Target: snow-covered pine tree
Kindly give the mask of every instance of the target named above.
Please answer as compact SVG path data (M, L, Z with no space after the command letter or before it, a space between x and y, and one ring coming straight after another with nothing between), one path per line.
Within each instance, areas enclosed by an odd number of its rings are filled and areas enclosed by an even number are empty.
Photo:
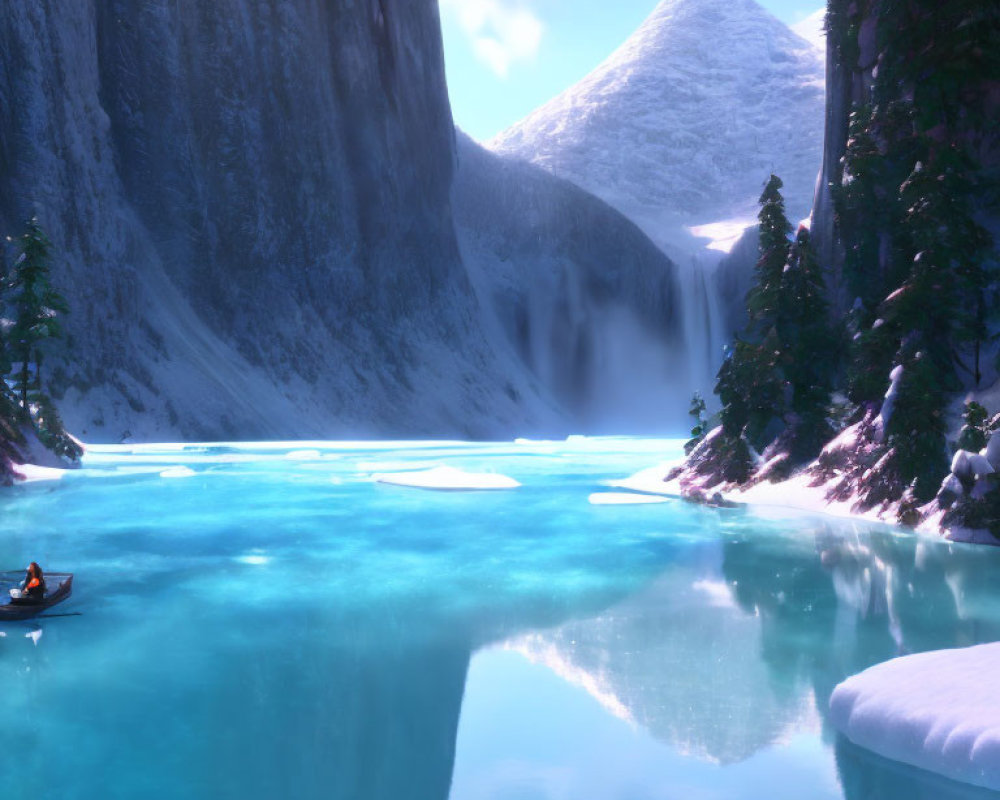
M50 259L51 243L40 226L37 218L33 217L27 224L25 232L20 238L20 253L15 261L11 286L13 293L12 300L15 316L10 336L10 346L19 368L15 375L15 387L23 416L29 418L29 393L34 389L41 391L41 354L47 342L64 335L59 315L68 313L68 306L64 298L52 285L50 277ZM33 362L36 367L34 385L32 385L30 369Z
M889 451L884 459L895 473L901 486L912 487L913 496L920 502L926 502L934 497L948 468L946 449L946 425L944 411L946 393L940 382L939 370L929 354L927 338L917 332L904 342L897 360L903 369L891 416L886 425L886 443Z
M963 413L964 426L960 432L957 443L958 449L976 453L986 446L987 440L988 413L985 407L974 401L965 402Z
M886 452L881 460L879 470L901 487L912 486L913 497L922 502L933 498L947 467L945 411L949 393L962 388L959 378L960 350L969 315L965 307L966 294L960 262L965 245L953 240L952 225L960 235L969 231L960 222L953 178L944 162L938 161L931 167L918 162L899 190L906 212L899 231L915 254L907 280L880 305L881 324L871 337L884 343L900 342L892 363L902 369L890 416L885 421Z

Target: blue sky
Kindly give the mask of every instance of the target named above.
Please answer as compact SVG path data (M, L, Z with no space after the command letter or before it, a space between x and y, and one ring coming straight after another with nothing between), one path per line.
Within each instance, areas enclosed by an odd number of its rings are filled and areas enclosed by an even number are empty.
M516 121L587 74L631 34L658 4L655 0L455 0L440 0L448 82L455 122L474 138L484 140ZM757 0L773 14L789 24L799 21L824 5L823 0Z

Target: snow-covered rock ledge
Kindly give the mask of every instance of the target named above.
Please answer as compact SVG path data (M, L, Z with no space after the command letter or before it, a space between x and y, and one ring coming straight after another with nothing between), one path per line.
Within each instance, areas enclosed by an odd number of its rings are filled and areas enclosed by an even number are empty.
M883 756L974 785L1000 791L1000 686L995 679L1000 667L1000 642L961 649L929 652L901 657L874 666L836 686L830 701L831 722L852 742Z

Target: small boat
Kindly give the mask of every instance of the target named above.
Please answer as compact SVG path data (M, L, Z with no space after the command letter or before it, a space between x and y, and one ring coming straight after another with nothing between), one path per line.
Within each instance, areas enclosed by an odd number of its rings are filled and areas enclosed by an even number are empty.
M31 600L11 597L10 590L18 588L23 582L25 574L23 570L0 573L0 604L9 597L9 602L0 605L0 622L4 621L29 619L58 604L71 596L73 573L45 573L46 595L40 600Z

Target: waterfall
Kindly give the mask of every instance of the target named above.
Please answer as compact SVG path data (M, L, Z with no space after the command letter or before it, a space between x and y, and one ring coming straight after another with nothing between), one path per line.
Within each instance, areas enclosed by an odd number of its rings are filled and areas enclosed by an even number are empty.
M728 337L728 328L722 310L717 283L714 279L718 260L710 255L696 254L680 265L678 272L683 324L683 347L687 357L688 397L697 391L709 402L712 396L717 372L722 360L723 348Z

